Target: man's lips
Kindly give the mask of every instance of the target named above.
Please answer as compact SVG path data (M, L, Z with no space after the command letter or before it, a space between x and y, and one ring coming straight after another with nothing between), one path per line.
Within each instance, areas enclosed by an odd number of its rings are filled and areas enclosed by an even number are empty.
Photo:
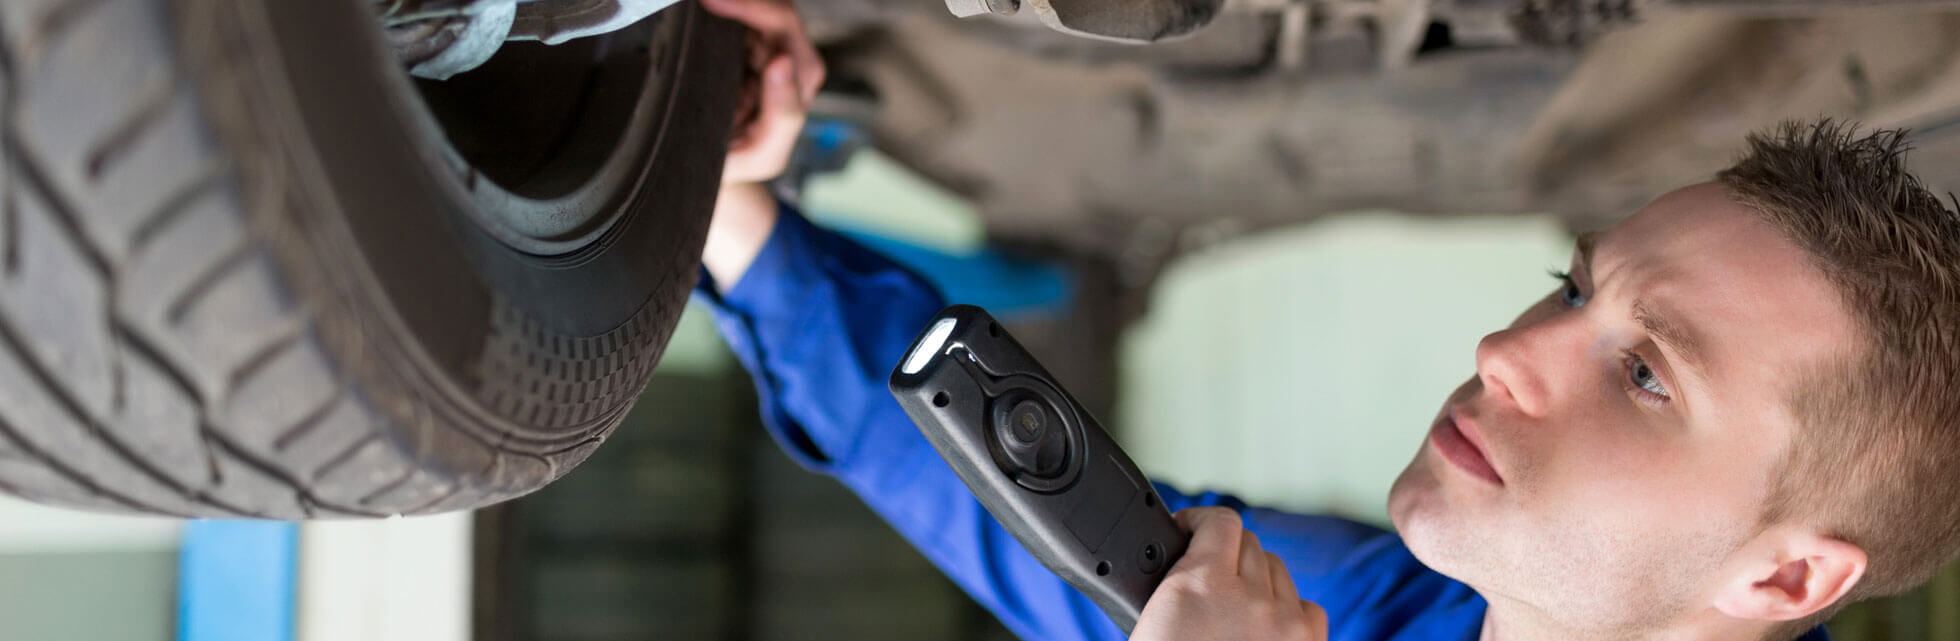
M1505 484L1485 454L1481 437L1474 423L1463 419L1461 414L1453 405L1434 424L1428 438L1441 455L1452 464L1474 476L1499 486Z

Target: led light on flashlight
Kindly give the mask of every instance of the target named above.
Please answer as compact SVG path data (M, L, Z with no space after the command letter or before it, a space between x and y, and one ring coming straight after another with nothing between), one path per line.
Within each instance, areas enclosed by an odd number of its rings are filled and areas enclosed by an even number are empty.
M902 368L903 374L915 374L920 372L933 356L939 353L954 330L956 323L955 319L947 318L937 321L907 358Z

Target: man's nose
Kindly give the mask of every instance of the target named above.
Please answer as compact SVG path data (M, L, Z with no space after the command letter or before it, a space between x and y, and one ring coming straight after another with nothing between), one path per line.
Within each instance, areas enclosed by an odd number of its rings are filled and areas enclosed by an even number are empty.
M1550 338L1542 333L1532 331L1532 325L1494 332L1483 338L1476 349L1476 369L1478 378L1495 401L1511 403L1519 412L1531 417L1542 417L1546 411L1550 393L1543 368L1534 364L1544 364L1543 356L1550 351L1546 343Z

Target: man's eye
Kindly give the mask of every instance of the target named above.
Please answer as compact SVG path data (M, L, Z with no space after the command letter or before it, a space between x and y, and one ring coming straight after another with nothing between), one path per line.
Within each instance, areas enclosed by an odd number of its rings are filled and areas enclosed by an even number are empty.
M1629 382L1638 389L1665 399L1671 397L1650 365L1642 358L1635 354L1627 353L1624 360Z
M1551 276L1562 283L1560 294L1561 302L1568 307L1577 308L1585 305L1588 299L1579 288L1569 272L1554 270L1550 272Z

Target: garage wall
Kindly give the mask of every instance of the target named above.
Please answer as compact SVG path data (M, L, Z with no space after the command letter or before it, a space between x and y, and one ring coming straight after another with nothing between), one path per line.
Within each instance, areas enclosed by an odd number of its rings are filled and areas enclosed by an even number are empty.
M178 546L183 522L173 519L98 514L43 506L0 495L0 639L86 639L90 641L166 641L174 637Z
M1219 489L1237 493L1254 503L1306 511L1329 512L1386 525L1385 497L1392 481L1416 450L1444 397L1474 372L1473 349L1483 335L1508 324L1527 304L1552 290L1546 270L1568 265L1572 240L1550 217L1469 217L1420 220L1387 213L1358 213L1224 244L1180 260L1159 281L1148 313L1124 335L1119 366L1122 375L1116 422L1139 465L1155 478L1188 490Z

